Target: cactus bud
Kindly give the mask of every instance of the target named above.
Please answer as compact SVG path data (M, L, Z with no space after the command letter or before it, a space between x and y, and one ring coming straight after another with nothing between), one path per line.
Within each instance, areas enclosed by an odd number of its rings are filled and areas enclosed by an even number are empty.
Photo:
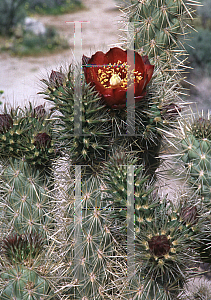
M193 134L196 138L205 138L210 139L211 135L211 120L200 117L200 118L195 121L192 125L191 129Z
M170 243L168 239L165 235L162 235L158 236L154 236L148 241L149 247L151 254L157 257L161 257L167 254L170 250Z
M8 114L0 114L0 132L1 134L6 132L7 131L12 127L13 127L13 121L10 115Z
M42 249L44 242L44 241L40 235L36 233L25 234L19 235L16 233L4 238L2 242L3 243L2 247L4 251L4 253L9 262L14 263L20 263L24 261L25 262L30 258L34 259L35 258L39 255Z
M43 118L46 114L46 110L45 110L43 105L38 105L40 106L35 107L31 115L32 118Z
M37 149L44 148L49 148L50 146L51 141L51 137L48 134L44 133L39 133L35 136L34 141L35 139L34 144L35 145Z
M180 215L182 220L183 220L185 224L195 225L198 221L198 215L196 206L192 207L186 207L182 208Z
M170 103L172 104L162 106L161 113L163 119L171 120L175 120L177 117L179 112L181 112L181 107L180 107L173 103Z
M50 82L54 88L55 87L58 88L59 86L63 86L63 85L65 81L65 75L61 72L54 71L52 70L50 77Z

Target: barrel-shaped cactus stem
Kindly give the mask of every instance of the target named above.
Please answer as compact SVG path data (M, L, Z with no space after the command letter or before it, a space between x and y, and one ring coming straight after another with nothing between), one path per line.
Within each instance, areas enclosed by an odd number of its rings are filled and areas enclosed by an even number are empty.
M60 144L60 148L64 150L69 154L73 164L80 165L87 165L86 172L88 172L88 176L93 173L98 172L99 164L107 158L109 145L109 139L111 135L111 127L108 115L104 105L100 105L100 99L98 93L86 83L84 78L81 79L82 83L81 87L82 91L81 110L80 109L82 120L81 118L82 130L81 135L75 134L76 126L74 122L75 114L77 103L75 103L74 76L74 68L71 64L66 75L60 69L60 72L52 71L48 81L46 80L41 80L47 88L43 93L47 96L46 99L51 101L54 105L53 111L57 111L60 116L55 118L58 120L57 125L57 131Z
M187 180L190 186L192 186L195 190L200 195L202 200L206 205L210 205L210 185L211 181L210 170L211 143L211 123L209 115L205 116L191 113L190 117L181 119L179 129L175 138L178 144L179 148L178 158L183 161L184 167L183 173L187 175Z
M48 232L51 226L52 220L50 214L50 193L47 186L43 185L43 177L39 170L34 169L25 161L18 159L16 160L10 160L9 165L5 167L2 173L1 178L2 194L1 203L3 207L3 216L6 224L10 227L14 229L20 234L27 232L31 233L38 232L48 235Z
M181 0L149 0L145 1L133 0L130 5L122 9L123 16L123 23L124 27L123 32L127 30L126 26L128 21L134 26L134 30L130 29L132 37L134 34L134 48L141 53L148 56L152 62L160 65L165 69L170 68L177 65L180 59L180 70L181 68L181 64L184 60L185 51L184 50L185 38L187 33L190 28L190 20L193 19L194 8L195 7L201 3L194 1L186 3ZM122 45L126 47L128 45L128 41L126 38L126 34L122 36ZM181 47L183 50L181 53Z

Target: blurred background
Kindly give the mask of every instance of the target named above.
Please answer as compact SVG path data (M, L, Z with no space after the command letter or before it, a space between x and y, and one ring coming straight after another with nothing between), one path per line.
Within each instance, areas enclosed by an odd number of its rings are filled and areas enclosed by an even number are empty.
M124 2L129 2L129 0L16 0L0 0L0 90L1 96L0 101L3 103L9 103L13 106L21 105L25 105L30 101L35 104L42 103L44 98L40 95L36 94L42 90L40 79L45 78L51 73L51 70L58 70L61 65L65 68L69 65L74 57L74 25L73 21L89 21L82 24L82 53L89 56L99 50L106 52L114 45L118 45L120 32L121 13L117 6L124 6ZM205 110L211 109L211 0L201 0L203 6L199 6L192 25L198 30L191 32L187 40L186 48L189 54L189 65L192 69L186 74L188 82L184 82L184 87L189 89L187 99L188 101L197 103L198 110L204 109ZM72 21L72 23L64 23L67 21Z

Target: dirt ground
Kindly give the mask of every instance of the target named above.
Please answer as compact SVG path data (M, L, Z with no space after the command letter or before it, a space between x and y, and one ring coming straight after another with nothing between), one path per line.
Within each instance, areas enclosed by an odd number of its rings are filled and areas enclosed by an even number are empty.
M38 16L36 17L46 25L50 25L56 27L60 33L68 39L70 45L70 49L57 54L38 57L25 57L21 58L17 57L12 57L7 53L0 53L0 90L4 90L4 94L1 100L4 103L9 103L14 106L20 105L21 106L25 105L29 100L33 103L43 103L43 97L36 94L41 90L40 81L41 78L46 78L48 73L53 69L57 69L62 65L66 65L70 64L73 58L74 48L74 23L66 23L66 21L89 21L82 24L82 50L83 54L90 56L94 53L99 50L106 52L112 47L112 44L116 44L118 42L119 26L120 26L121 14L116 5L118 3L113 0L108 0L104 1L100 0L83 0L86 9L72 14L68 14L57 16Z

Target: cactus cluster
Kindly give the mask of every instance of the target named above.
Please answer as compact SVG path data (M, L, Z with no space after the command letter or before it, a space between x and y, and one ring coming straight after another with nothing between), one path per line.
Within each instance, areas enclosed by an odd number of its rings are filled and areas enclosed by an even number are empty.
M126 4L123 11L130 22L134 24L135 34L131 33L133 48L127 51L116 47L112 48L106 53L99 51L90 57L83 56L80 63L71 63L68 69L52 70L47 79L42 79L43 88L41 92L52 107L49 113L43 105L12 109L5 108L0 115L0 139L1 161L0 188L0 245L0 299L30 299L131 300L169 300L190 299L185 290L189 280L198 273L197 262L211 263L210 188L210 164L211 124L209 118L201 116L188 123L182 115L183 101L180 96L183 92L180 86L179 57L183 50L181 37L186 35L184 18L192 13L183 0L130 0L130 5ZM185 196L180 193L173 199L159 185L161 179L159 168L162 164L161 150L181 149L174 157L178 157L179 164L183 163L186 181L190 187ZM130 106L129 93L133 93L134 105ZM202 293L198 291L192 298L202 297ZM134 56L134 69L130 70L132 62Z
M9 112L6 106L4 109L4 113L0 115L0 142L1 156L5 158L11 157L15 157L19 158L24 157L29 163L33 165L42 166L46 164L50 164L50 160L56 157L55 141L52 136L52 129L53 125L51 120L49 119L51 114L47 113L43 105L38 106L33 108L30 102L29 104L29 108L21 109L18 107L15 109L12 108Z

